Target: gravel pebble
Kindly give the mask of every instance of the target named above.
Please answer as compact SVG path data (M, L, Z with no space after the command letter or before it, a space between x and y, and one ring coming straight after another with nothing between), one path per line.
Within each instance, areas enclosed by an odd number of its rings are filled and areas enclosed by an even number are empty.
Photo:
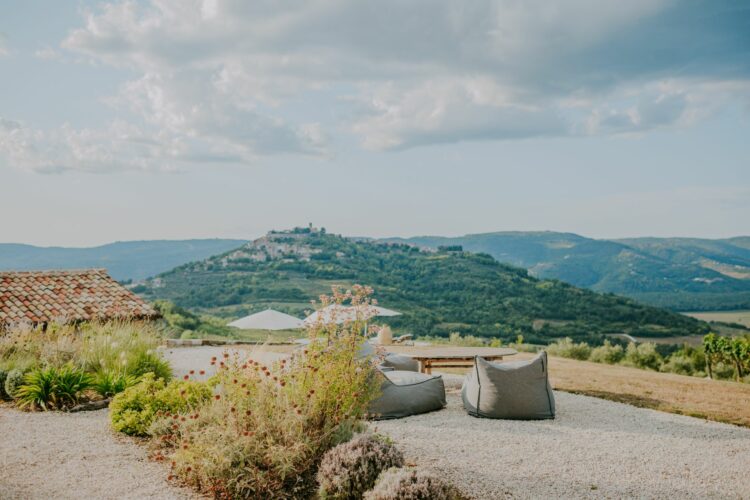
M464 412L454 375L445 377L449 390L447 408L437 412L396 420L378 422L373 425L379 431L392 437L411 461L448 479L466 493L478 499L525 498L750 498L750 429L645 409L585 396L556 392L557 419L541 421L516 421L473 418Z
M191 490L167 483L168 467L148 459L146 449L129 438L117 436L109 428L108 410L77 413L43 412L29 413L10 408L0 408L0 499L7 499L174 499L197 498Z

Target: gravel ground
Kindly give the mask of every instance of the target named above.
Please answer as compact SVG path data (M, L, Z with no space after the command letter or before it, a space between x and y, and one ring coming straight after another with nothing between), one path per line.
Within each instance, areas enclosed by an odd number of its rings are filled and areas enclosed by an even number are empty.
M146 449L129 439L117 436L109 429L108 410L68 414L52 412L27 413L6 407L0 409L0 499L175 499L196 498L192 491L170 485L166 480L169 468L148 459Z
M447 408L441 411L397 420L378 422L373 427L391 436L406 454L409 461L438 473L477 499L517 498L750 498L750 429L634 407L590 397L556 392L557 419L544 421L517 421L482 419L467 416L462 406L458 389L461 377L446 375L446 384L449 388Z
M373 423L373 427L391 436L407 456L408 461L438 473L477 499L523 498L750 498L750 429L634 407L594 398L556 392L558 416L552 421L513 421L470 418L462 408L458 390L462 377L445 375L449 406L441 411L403 419ZM196 498L193 492L170 485L166 480L168 469L147 459L145 448L110 431L107 410L74 414L54 413L25 413L6 407L0 409L0 499L83 498L89 499L152 498L159 499ZM163 351L179 376L191 370L208 369L211 356L222 356L224 347L168 348ZM255 351L252 358L269 362L284 354Z

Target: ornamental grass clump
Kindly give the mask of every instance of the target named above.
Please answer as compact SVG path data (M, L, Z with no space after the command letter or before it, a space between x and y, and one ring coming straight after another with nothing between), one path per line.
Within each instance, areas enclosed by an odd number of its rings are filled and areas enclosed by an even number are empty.
M317 322L308 328L310 344L290 358L271 363L263 363L226 354L213 362L217 367L217 394L198 409L180 413L179 418L163 418L151 428L162 448L156 458L171 461L173 476L207 494L223 498L307 498L314 495L316 487L315 474L325 452L350 438L362 425L361 421L371 400L376 396L378 387L373 360L357 356L364 339L364 326L368 315L370 288L356 287L349 293L334 292L333 297L323 299L323 304L348 302L357 307L357 317L342 324Z
M382 473L378 479L373 489L364 494L364 500L458 500L465 498L453 487L434 475L413 469L393 468Z
M15 391L14 396L18 401L19 407L35 410L65 409L77 404L84 391L91 386L92 380L89 375L71 365L66 365L58 369L52 366L42 369L35 369L25 375L22 385Z
M356 500L361 499L364 492L372 488L381 472L393 467L400 467L404 465L404 456L386 437L370 434L362 434L349 441L338 445L330 450L324 455L317 474L319 486L319 494L322 499L349 500Z

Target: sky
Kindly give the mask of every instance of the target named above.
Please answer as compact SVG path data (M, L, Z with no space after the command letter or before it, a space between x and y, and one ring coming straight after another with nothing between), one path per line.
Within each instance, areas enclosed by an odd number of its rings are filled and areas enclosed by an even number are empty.
M176 0L108 2L29 0L0 3L0 242L81 247L125 240L224 237L250 239L268 231L312 223L331 232L361 236L455 235L504 230L549 230L574 232L592 237L687 236L715 238L750 234L750 3L738 0L569 0L563 1L333 0L266 1Z

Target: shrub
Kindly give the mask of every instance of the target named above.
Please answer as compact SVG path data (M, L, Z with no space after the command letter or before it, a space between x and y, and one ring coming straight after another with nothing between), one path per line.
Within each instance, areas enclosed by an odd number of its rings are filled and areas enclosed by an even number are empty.
M660 367L660 371L684 375L693 375L696 371L696 367L693 362L692 358L679 351L672 354Z
M172 379L172 372L170 364L164 359L160 357L157 353L148 351L137 353L131 357L126 371L127 375L137 378L141 377L147 373L153 373L155 377L167 380Z
M23 383L16 392L15 396L19 402L19 406L33 409L40 408L46 410L55 408L59 409L71 406L78 402L82 392L90 386L91 380L87 374L69 365L58 369L52 366L42 369L37 369L32 371L24 377Z
M96 374L92 382L92 388L100 395L105 398L113 396L136 384L139 380L133 376L117 371L107 371Z
M330 450L324 455L317 473L318 482L320 486L319 492L321 499L354 500L360 499L365 492L373 487L380 473L392 467L401 467L405 463L402 453L392 445L390 441L380 436L369 434L362 434L347 442L338 445Z
M656 370L660 368L663 360L662 356L657 352L655 344L646 342L641 344L629 343L625 355L624 362L629 365L640 368Z
M151 373L144 375L139 383L126 389L114 397L110 405L110 417L113 428L117 431L132 435L145 436L154 420L160 412L173 415L190 411L197 407L200 403L209 399L212 393L211 387L205 383L193 381L183 381L173 380L167 383L162 379L158 379Z
M459 492L436 476L415 470L401 469L392 468L381 474L372 490L364 494L364 500L457 500L463 498Z
M599 363L614 364L618 363L623 359L625 354L622 345L613 345L609 340L605 340L603 345L592 349L589 359L591 361Z
M313 495L316 488L315 473L324 453L331 448L350 439L354 432L362 427L361 420L372 398L377 394L378 385L372 360L357 356L364 338L365 312L354 320L341 324L317 322L307 328L311 343L303 351L295 353L289 361L283 360L266 366L254 361L225 357L221 362L215 378L222 391L190 415L185 421L179 420L170 426L158 421L159 428L169 432L160 439L171 449L168 457L174 464L174 473L185 482L212 496L234 498L306 498ZM331 300L340 303L347 299L366 310L370 289L353 286L353 292L335 293Z
M5 392L9 397L14 398L18 390L24 382L24 372L19 369L14 369L9 372L7 376L4 384L4 388Z
M580 360L587 360L591 354L591 348L586 342L575 343L571 338L567 337L548 345L546 349L549 355Z

